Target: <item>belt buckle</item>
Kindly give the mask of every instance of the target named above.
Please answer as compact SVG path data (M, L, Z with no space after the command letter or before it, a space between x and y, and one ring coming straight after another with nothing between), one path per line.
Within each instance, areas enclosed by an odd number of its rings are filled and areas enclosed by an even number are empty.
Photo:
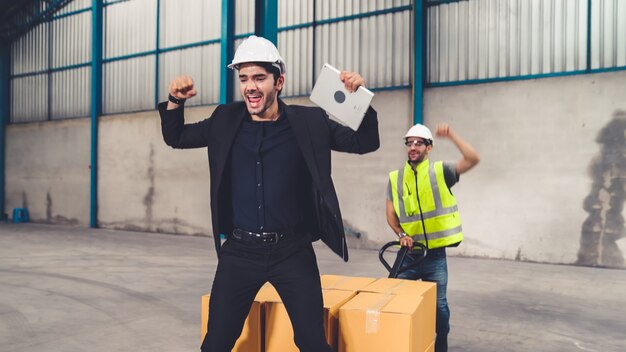
M263 232L264 237L265 236L269 235L274 237L272 237L268 238L267 243L273 243L277 244L279 240L279 233L277 232Z

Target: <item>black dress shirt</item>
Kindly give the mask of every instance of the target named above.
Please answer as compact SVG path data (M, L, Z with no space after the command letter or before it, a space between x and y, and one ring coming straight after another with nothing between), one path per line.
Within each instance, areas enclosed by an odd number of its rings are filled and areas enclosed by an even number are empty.
M301 152L286 116L283 110L277 121L269 122L254 121L249 118L243 121L234 142L231 161L233 226L244 230L260 232L283 231L294 231L304 223L305 211L302 200L304 195L311 187L310 177Z

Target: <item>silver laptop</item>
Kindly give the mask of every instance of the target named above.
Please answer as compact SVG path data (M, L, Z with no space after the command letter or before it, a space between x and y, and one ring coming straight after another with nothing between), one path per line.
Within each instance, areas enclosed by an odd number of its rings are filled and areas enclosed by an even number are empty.
M323 67L311 93L310 100L326 111L332 118L340 123L349 127L354 130L358 129L374 95L371 91L363 87L359 87L355 92L351 93L346 89L344 83L339 79L340 71L326 63Z

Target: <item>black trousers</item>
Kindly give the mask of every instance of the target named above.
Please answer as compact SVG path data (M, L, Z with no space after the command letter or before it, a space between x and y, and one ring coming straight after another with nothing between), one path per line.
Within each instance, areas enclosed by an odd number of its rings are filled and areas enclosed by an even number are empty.
M269 282L276 288L286 308L294 330L294 342L302 352L314 352L331 351L326 342L323 327L323 305L319 272L313 247L307 236L289 236L274 244L253 243L235 239L231 236L222 246L217 269L210 296L208 329L201 348L202 352L230 352L241 332L246 318L257 292L265 282Z

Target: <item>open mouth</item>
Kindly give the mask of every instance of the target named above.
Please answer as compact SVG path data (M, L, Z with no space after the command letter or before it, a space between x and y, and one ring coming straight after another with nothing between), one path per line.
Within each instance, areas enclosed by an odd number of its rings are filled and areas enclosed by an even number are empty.
M247 96L247 100L250 106L254 108L260 106L261 99L262 101L261 95L255 94L248 94Z

